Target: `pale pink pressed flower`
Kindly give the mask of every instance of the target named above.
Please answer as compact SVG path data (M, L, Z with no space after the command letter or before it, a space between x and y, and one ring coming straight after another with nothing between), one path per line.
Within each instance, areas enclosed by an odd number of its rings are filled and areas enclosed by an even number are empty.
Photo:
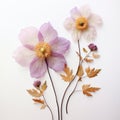
M39 78L43 76L45 73L47 69L46 62L47 60L48 67L49 67L55 71L61 71L63 70L66 63L66 61L63 55L69 48L70 44L70 42L64 38L58 37L58 35L56 31L51 25L50 23L46 23L42 25L39 30L33 27L29 27L22 30L20 33L19 37L21 42L23 46L20 47L15 51L14 56L15 59L19 64L23 66L27 66L30 68L30 72L31 76L35 78Z
M86 5L80 8L78 8L76 7L71 10L71 16L65 20L64 25L66 29L70 32L71 32L72 36L74 40L80 40L81 36L82 36L87 40L93 40L95 39L97 35L96 28L97 26L101 26L102 24L102 18L101 20L100 16L96 15L97 14L92 13L89 7L89 6Z

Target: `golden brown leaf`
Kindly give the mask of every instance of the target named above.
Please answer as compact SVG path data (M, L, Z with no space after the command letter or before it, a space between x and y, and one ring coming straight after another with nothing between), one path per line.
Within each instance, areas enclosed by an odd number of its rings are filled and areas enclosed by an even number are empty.
M98 69L92 68L92 70L89 66L88 68L85 69L87 70L85 70L87 74L88 77L91 78L97 76L98 74L101 70L102 69Z
M83 48L83 52L87 53L89 52L85 49L87 48Z
M99 90L101 88L96 87L92 87L88 84L82 86L83 94L87 96L92 96L91 92L95 92Z
M34 102L44 104L44 100L38 99L33 99Z
M93 59L85 58L84 60L89 63L93 62Z
M47 85L46 80L41 87L41 92L43 92L47 89Z
M100 55L96 53L94 53L92 54L93 58L95 58L96 59L100 57Z
M45 104L44 103L41 107L41 109L45 109L47 105Z
M78 69L77 75L80 77L82 77L84 75L84 71L82 65L80 65Z
M31 90L27 90L27 91L31 96L35 97L39 97L43 94L39 91L34 89L29 89Z
M66 65L64 69L65 74L64 75L62 74L60 75L64 81L69 82L72 80L73 80L74 77L72 69L71 71L70 68Z

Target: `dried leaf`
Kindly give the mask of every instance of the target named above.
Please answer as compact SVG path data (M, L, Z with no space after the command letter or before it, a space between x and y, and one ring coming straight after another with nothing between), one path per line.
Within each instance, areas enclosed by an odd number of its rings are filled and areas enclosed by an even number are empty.
M89 63L93 62L93 59L85 58L84 60Z
M87 48L83 48L83 52L87 53L89 52L85 49Z
M82 86L83 94L87 96L92 96L91 92L95 92L99 90L101 88L95 87L91 87L89 86L91 85L87 84Z
M47 85L46 80L41 87L41 90L39 91L43 92L47 89Z
M38 99L33 99L34 102L44 104L44 100Z
M35 97L39 97L43 94L39 91L34 89L29 89L31 90L27 90L27 91L31 96Z
M78 69L77 75L80 77L82 77L84 75L84 71L82 65L80 65Z
M80 59L81 60L82 60L82 56L77 52L76 52Z
M60 75L64 81L69 82L72 80L73 80L74 77L72 69L71 71L70 68L66 65L64 69L65 75L62 74Z
M87 70L85 70L87 74L88 77L91 78L97 76L98 74L101 70L102 69L98 69L92 68L92 70L89 66L88 68L85 69Z
M96 59L100 57L100 55L96 53L94 53L92 54L93 58L95 58Z
M47 105L45 104L44 103L41 107L41 109L45 109Z

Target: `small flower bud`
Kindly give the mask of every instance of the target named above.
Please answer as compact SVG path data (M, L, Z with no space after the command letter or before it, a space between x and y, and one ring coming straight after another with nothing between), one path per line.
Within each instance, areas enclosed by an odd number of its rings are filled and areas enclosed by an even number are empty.
M37 88L41 85L41 82L39 80L35 80L37 81L34 81L33 86Z
M97 51L98 48L97 47L95 44L92 43L88 45L88 48L92 51Z

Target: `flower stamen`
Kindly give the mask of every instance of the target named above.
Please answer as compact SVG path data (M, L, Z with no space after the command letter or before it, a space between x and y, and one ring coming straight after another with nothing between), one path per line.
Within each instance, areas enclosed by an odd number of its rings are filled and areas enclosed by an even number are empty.
M42 42L38 43L35 47L35 51L37 56L41 58L46 58L50 56L51 54L51 47L48 43L44 42Z
M76 29L80 30L84 30L88 28L88 22L86 18L85 17L81 17L77 19L76 20Z

